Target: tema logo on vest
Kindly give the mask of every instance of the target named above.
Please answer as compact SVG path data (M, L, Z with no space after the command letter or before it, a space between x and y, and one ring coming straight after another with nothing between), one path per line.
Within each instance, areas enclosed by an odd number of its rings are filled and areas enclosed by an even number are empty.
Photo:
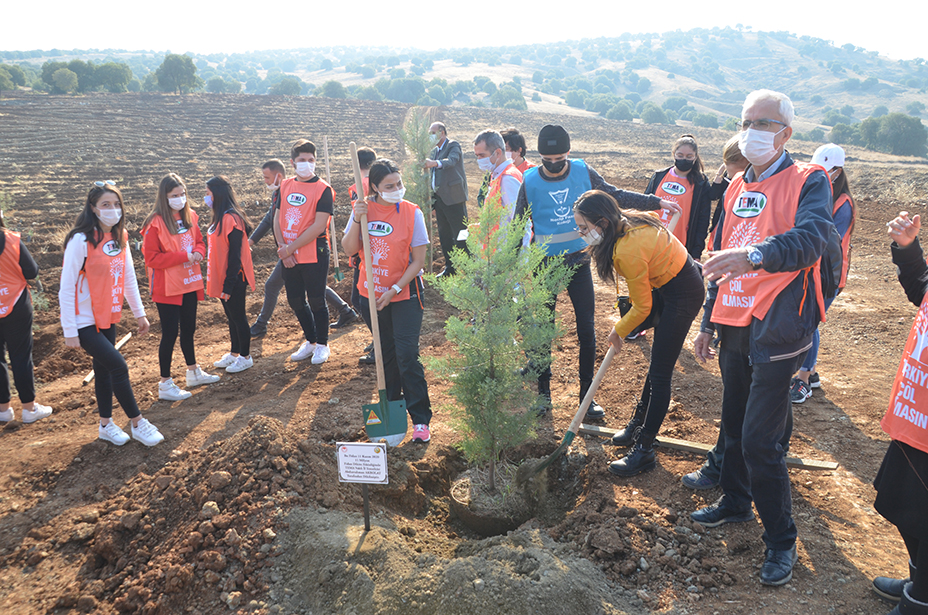
M369 231L370 236L382 237L390 235L394 229L389 223L381 221L373 221L368 223Z
M767 198L763 193L747 191L741 194L738 198L733 208L733 213L740 218L751 218L760 215L767 203Z
M121 252L121 248L118 243L112 240L109 240L103 245L102 250L105 255L109 256L113 256L117 255Z
M686 188L682 184L672 181L666 181L661 186L662 190L668 194L678 196L686 193Z
M299 193L293 193L287 196L287 203L293 206L299 207L305 204L307 200L305 196Z

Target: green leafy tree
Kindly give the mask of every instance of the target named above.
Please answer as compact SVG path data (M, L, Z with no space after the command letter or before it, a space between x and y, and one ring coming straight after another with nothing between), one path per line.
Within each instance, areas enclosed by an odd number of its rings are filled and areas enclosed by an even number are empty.
M299 79L295 77L285 77L269 88L268 93L272 95L287 96L299 96L302 92L302 87Z
M875 118L883 116L889 113L888 107L884 105L879 105L875 107L871 113L871 117Z
M519 110L527 110L527 105L524 98L520 92L510 85L504 85L490 96L490 100L494 107Z
M694 116L692 120L695 126L711 128L719 128L718 116L712 113L699 113Z
M323 83L319 91L319 95L328 98L347 98L347 91L340 81L330 80Z
M645 102L640 112L640 117L645 123L652 124L667 124L672 123L662 109L652 102Z
M192 60L189 56L178 54L168 54L155 72L155 76L159 89L166 92L183 93L188 93L202 87L204 82L197 76L197 69Z
M459 276L438 279L438 287L446 301L460 311L460 315L450 317L446 324L446 338L454 344L457 353L430 362L440 373L451 380L450 395L457 403L451 410L453 428L462 436L459 446L471 463L487 466L489 477L488 491L496 492L496 467L507 451L534 437L537 416L531 407L537 396L519 370L524 363L525 351L549 346L560 331L554 323L550 298L565 288L570 270L561 259L546 259L544 249L536 243L519 250L526 221L521 216L505 224L508 212L497 197L486 201L479 214L478 225L470 227L466 251L456 250L450 255Z
M638 80L636 87L636 91L641 94L648 92L651 88L651 81L647 78L643 77Z
M63 93L70 93L76 91L78 87L78 76L72 71L66 68L60 68L52 74L52 83L57 90Z
M125 63L107 62L96 67L94 74L96 85L101 87L112 93L122 93L128 91L128 87L133 78L132 69Z
M78 78L78 82L77 91L82 93L91 91L96 88L96 68L92 61L86 62L76 59L68 63L67 68L76 74Z
M5 90L11 91L15 89L15 85L12 76L9 72L5 66L0 66L0 94Z
M661 107L664 109L669 109L678 112L680 112L683 107L687 105L687 101L685 98L678 96L673 96L668 98L662 103Z
M211 93L223 93L225 90L225 81L220 76L216 76L209 79L206 83L206 90Z
M355 98L363 100L382 101L384 97L374 86L366 86L359 89L355 94Z
M607 119L629 121L633 119L634 115L630 105L625 101L620 101L614 105L606 114Z
M2 68L7 71L14 86L24 87L26 84L26 75L24 70L20 66L13 64L8 65L2 65Z

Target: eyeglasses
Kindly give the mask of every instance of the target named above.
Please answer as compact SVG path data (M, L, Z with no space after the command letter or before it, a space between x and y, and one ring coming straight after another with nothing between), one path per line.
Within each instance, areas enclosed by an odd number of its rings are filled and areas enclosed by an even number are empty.
M740 130L745 131L753 126L756 129L762 131L769 131L773 128L772 123L780 126L787 127L787 124L782 122L770 119L760 119L755 121L747 120L743 120L740 124Z
M111 180L99 181L100 180L93 182L93 185L97 187L103 188L105 186L114 186L117 184L113 181Z

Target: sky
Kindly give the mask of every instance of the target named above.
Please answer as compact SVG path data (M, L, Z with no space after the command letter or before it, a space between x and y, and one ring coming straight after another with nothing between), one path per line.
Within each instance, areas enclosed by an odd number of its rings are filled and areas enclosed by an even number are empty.
M316 2L245 3L241 5L195 0L163 0L153 2L47 0L39 5L18 1L4 8L4 35L0 39L0 50L67 49L115 49L207 53L354 45L433 49L552 43L567 40L617 36L625 32L636 34L742 25L756 30L789 32L833 41L838 46L850 43L898 61L928 56L923 30L928 8L914 0L845 0L842 4L788 0L769 3L670 3L654 5L648 2L599 0L583 4L538 0L531 2L431 2L400 0L389 2L367 0ZM50 17L36 20L37 10Z

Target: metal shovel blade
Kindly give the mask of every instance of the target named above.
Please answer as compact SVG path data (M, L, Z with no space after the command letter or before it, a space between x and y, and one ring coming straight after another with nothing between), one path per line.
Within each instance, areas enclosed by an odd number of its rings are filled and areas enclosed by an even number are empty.
M379 390L379 403L362 405L362 410L366 433L372 442L385 441L388 446L398 446L404 440L408 427L406 404L405 400L390 401L386 400L386 390Z

